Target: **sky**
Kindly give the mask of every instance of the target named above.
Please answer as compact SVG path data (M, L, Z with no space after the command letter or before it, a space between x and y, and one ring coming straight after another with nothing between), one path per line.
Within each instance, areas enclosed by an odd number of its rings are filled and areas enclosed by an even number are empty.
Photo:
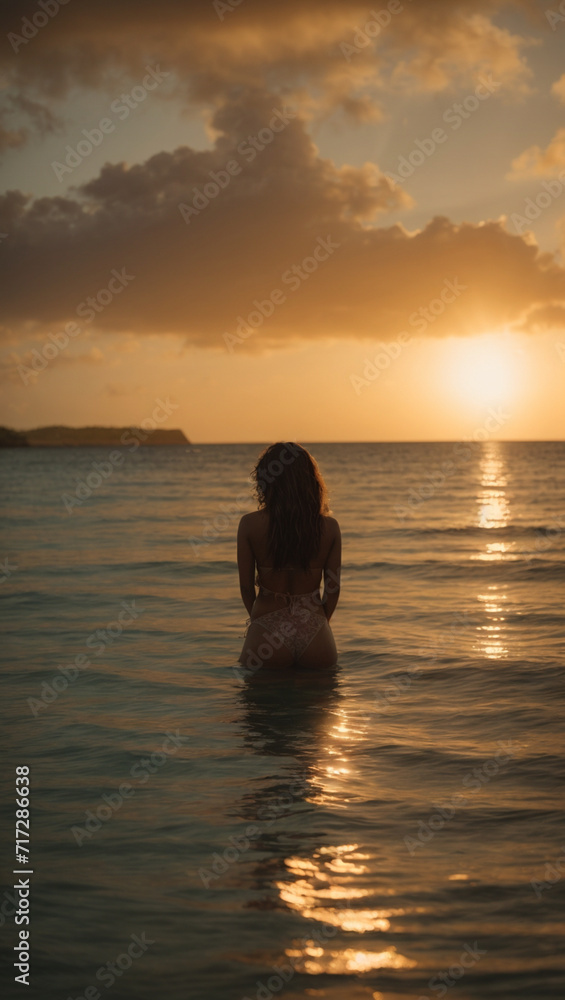
M365 5L351 0L265 1L123 0L29 0L4 5L0 14L1 424L23 430L51 424L137 426L162 403L163 427L180 427L194 443L461 440L487 436L499 440L562 440L565 432L565 13L549 0L394 0Z

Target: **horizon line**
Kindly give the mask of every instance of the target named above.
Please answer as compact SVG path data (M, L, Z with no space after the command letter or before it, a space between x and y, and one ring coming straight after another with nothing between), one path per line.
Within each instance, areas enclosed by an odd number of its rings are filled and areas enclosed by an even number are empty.
M464 442L481 444L486 443L565 443L565 438L544 439L536 439L490 438L483 440L475 440L471 438L457 438L453 439L406 439L378 440L374 439L346 440L326 439L306 442L310 444L422 444L440 443L447 444ZM257 441L190 441L190 445L260 445L266 443L264 439Z

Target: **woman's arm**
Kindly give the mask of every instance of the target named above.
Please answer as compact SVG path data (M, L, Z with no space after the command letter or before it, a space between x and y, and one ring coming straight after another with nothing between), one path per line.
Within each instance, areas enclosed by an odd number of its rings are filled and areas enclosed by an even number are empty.
M339 524L336 520L332 518L333 525L333 536L323 573L324 586L322 600L326 616L329 621L337 605L340 591L341 559L341 534Z
M237 560L239 573L240 591L243 602L250 615L256 597L255 584L255 559L249 536L249 515L245 513L240 520L237 535Z

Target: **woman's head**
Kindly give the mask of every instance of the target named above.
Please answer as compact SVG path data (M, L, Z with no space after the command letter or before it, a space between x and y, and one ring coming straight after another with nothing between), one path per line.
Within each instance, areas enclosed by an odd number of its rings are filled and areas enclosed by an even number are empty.
M329 512L326 487L315 461L306 449L297 444L288 442L278 442L264 449L252 473L259 507L267 510L269 514L269 550L275 568L281 568L289 563L306 569L319 549L322 529L322 517Z

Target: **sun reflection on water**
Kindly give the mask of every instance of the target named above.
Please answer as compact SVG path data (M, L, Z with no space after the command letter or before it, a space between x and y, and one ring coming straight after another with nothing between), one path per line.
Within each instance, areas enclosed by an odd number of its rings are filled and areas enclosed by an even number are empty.
M293 958L293 965L299 972L315 975L326 973L342 975L348 973L361 973L381 968L405 969L414 967L416 963L397 953L395 948L391 947L381 952L370 952L352 948L344 949L340 951L325 950L317 946L312 941L312 947L300 949L286 949L286 954L289 958Z
M309 857L295 855L283 860L289 877L274 884L282 904L306 920L346 933L364 934L370 932L387 933L391 928L391 919L405 914L407 910L388 905L362 906L362 900L376 895L369 864L373 856L363 851L357 842L318 846ZM307 796L308 801L329 804L334 808L344 808L355 794L355 750L369 735L368 724L361 714L350 715L343 706L337 706L332 713L313 781L314 791ZM299 944L295 941L284 951L297 970L311 975L360 973L382 968L405 969L414 967L417 963L398 953L392 945L378 950L355 947L339 948L334 940L329 943L306 939ZM388 888L379 893L388 900L394 892Z
M511 521L511 511L505 488L509 484L503 457L498 442L488 442L483 453L480 469L482 489L477 496L479 527L490 529L505 528ZM501 659L508 655L508 649L504 641L507 630L504 602L508 599L503 585L493 583L486 586L487 593L478 593L477 598L482 604L482 608L487 620L476 628L478 641L475 647L482 655L490 659ZM474 557L479 560L494 562L518 557L513 551L513 544L501 541L485 542L485 549Z
M487 587L488 592L477 595L479 601L483 602L483 608L487 615L487 624L478 625L476 629L479 640L475 648L488 658L495 659L500 659L508 655L509 650L503 640L507 629L504 623L507 617L501 613L505 610L503 602L507 600L507 596L499 585L492 584Z
M479 526L483 528L498 528L505 527L509 521L510 509L505 489L508 483L504 463L498 442L489 442L485 447L481 460L480 468L482 488L477 497Z
M357 714L351 719L343 706L337 706L333 711L330 723L325 731L325 738L311 783L315 790L306 799L315 804L330 805L334 808L344 809L354 796L354 778L356 771L352 765L350 756L355 743L361 743L368 735L368 726L366 718L361 714Z
M361 934L378 931L385 932L391 929L391 917L405 915L406 909L393 907L353 908L351 902L374 894L374 889L352 884L358 877L370 871L369 867L358 862L369 860L371 856L358 851L358 844L352 844L320 847L311 858L291 857L285 860L285 867L294 875L299 876L295 882L283 881L275 883L281 901L308 921L316 921L343 931ZM287 956L293 958L301 971L316 974L324 972L337 973L366 971L377 968L412 968L416 963L400 954L392 947L376 952L358 948L336 949L312 943L299 949L295 946L286 950Z

